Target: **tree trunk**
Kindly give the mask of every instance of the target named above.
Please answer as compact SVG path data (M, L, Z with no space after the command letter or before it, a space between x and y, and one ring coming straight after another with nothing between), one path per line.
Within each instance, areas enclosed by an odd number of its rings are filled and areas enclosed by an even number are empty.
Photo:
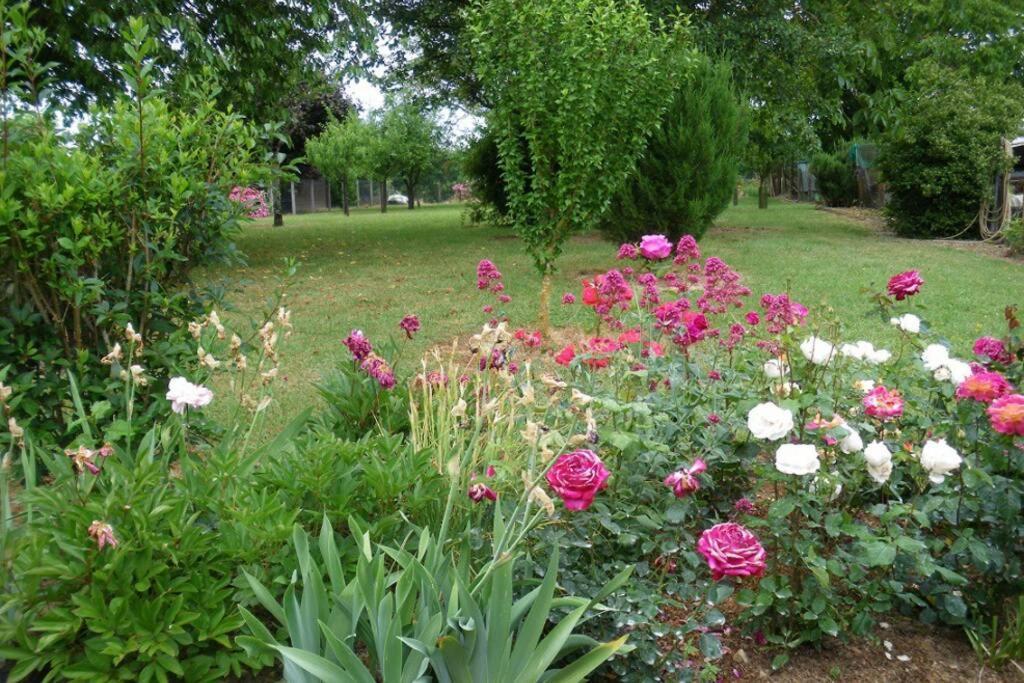
M350 215L349 200L349 194L348 192L349 188L347 174L343 174L341 186L342 194L342 204L344 215Z
M760 175L759 179L758 202L758 209L766 209L768 205L768 178L764 175Z
M415 208L415 186L410 182L406 180L407 194L407 205L410 210Z
M550 305L552 280L550 272L545 272L542 278L542 285L540 293L539 320L539 328L544 338L548 338L550 331Z
M380 180L380 201L381 213L386 213L387 209L387 178Z
M283 214L281 204L281 180L278 178L273 181L271 189L271 199L273 218L273 227L283 227Z

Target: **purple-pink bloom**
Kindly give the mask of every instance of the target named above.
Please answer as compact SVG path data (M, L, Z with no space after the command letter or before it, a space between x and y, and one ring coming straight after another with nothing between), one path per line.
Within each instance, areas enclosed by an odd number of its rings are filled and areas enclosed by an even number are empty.
M635 245L629 243L625 243L620 246L617 255L617 259L622 260L635 260L639 255L639 251Z
M343 344L347 347L356 361L361 361L372 353L372 346L361 330L355 329L343 340Z
M685 469L681 469L670 474L664 480L665 485L669 487L677 498L681 498L697 491L700 487L700 483L696 476L707 470L706 464L702 459L697 458L692 466Z
M497 497L496 492L485 484L481 483L470 484L468 491L468 495L471 500L478 503L486 499L492 501L496 501Z
M570 292L566 292L562 297L562 303L566 305L576 304L576 298L574 294Z
M1011 355L1002 340L989 336L983 336L976 340L973 347L973 351L975 355L993 362L1004 364L1009 364L1012 360Z
M584 510L592 504L597 492L607 487L607 481L611 474L597 455L593 451L582 449L560 456L546 474L547 481L557 495L561 497L568 510Z
M646 235L641 238L639 248L639 252L645 259L655 261L664 259L670 256L673 249L671 242L663 235Z
M415 314L404 315L398 326L406 333L408 339L413 339L413 334L420 330L421 325L420 321Z
M701 258L701 254L695 238L691 235L683 235L679 241L676 248L676 256L674 261L677 265L681 265L689 261L695 261Z
M88 535L96 541L99 551L108 546L114 549L119 545L119 541L115 535L111 525L95 519L88 528Z
M755 535L739 524L729 522L715 525L703 532L697 544L697 551L705 557L711 570L713 580L719 580L727 576L742 577L762 575L766 568L766 552Z
M898 274L891 277L887 286L889 294L895 297L896 300L902 300L919 292L924 282L918 270L910 270Z

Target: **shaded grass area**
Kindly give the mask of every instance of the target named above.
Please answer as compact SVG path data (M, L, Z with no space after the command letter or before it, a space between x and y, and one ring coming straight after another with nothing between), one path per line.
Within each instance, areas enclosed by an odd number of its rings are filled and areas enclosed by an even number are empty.
M503 272L512 303L505 307L515 325L529 326L535 319L540 283L530 259L510 229L465 224L462 206L441 206L416 209L392 208L385 215L371 209L358 209L348 218L339 212L286 216L284 228L272 228L268 219L247 226L237 245L248 257L247 267L206 269L195 274L200 283L224 279L244 283L230 298L240 313L255 313L274 287L285 257L294 257L300 264L288 296L295 332L285 346L282 365L283 384L269 422L280 424L316 399L313 384L328 370L349 358L340 341L352 328L362 328L371 339L401 338L397 322L407 313L419 314L424 327L413 342L400 341L402 364L415 363L426 348L475 330L489 318L480 308L493 300L475 289L475 266L481 258L492 258ZM936 330L947 336L961 354L968 354L971 341L981 333L1002 333L1002 308L1011 303L1024 303L1024 265L937 244L893 238L861 223L805 204L773 202L768 210L759 210L751 197L728 209L700 244L706 255L717 255L742 273L755 294L788 290L807 306L830 305L847 326L848 338L886 342L892 332L878 322L863 290L883 288L890 274L913 267L922 270L927 285L913 303ZM614 266L615 247L592 234L574 238L561 257L553 291L553 325L581 324L590 319L578 308L559 305L563 291L579 292L579 278Z

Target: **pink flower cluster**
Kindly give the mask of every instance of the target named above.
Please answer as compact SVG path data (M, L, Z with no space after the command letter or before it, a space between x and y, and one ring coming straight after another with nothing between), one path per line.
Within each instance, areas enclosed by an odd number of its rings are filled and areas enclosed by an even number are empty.
M454 195L455 201L466 201L473 195L470 186L466 183L457 182L452 185L451 189Z
M361 330L356 329L351 331L349 335L342 342L349 350L356 361L361 361L371 354L373 350L371 344Z
M230 192L228 196L229 200L242 204L247 208L247 214L249 218L264 218L270 216L264 193L256 188L235 186Z
M477 288L480 290L488 290L495 295L499 303L506 304L511 301L511 297L504 293L505 287L502 274L493 262L487 259L483 259L478 263L477 270ZM485 307L485 312L491 313L490 306Z
M973 346L973 351L975 355L988 362L994 362L1002 364L1009 364L1012 360L1011 354L1002 340L988 336L984 336L977 339Z
M522 328L514 330L513 338L523 343L524 346L532 348L539 347L543 343L542 333L538 330L533 331L531 332Z
M691 235L684 235L679 241L676 247L676 256L673 262L677 265L684 265L691 261L696 261L700 259L701 254L695 238Z
M364 358L360 364L360 368L376 381L377 381L381 388L388 390L394 388L396 381L394 373L392 369L384 359L373 353L371 353Z
M467 493L469 497L473 502L478 503L484 500L497 501L497 493L483 482L470 483ZM487 478L493 478L496 473L493 466L489 466L486 471ZM471 481L476 481L476 474L471 475Z
M704 293L697 301L697 305L702 311L714 313L723 313L730 307L742 307L742 299L751 293L750 289L742 284L740 275L719 258L710 256L705 262L704 269Z
M760 304L764 314L767 332L771 334L778 334L784 332L788 327L801 325L808 314L808 309L800 303L791 300L786 293L775 295L766 293L761 297Z

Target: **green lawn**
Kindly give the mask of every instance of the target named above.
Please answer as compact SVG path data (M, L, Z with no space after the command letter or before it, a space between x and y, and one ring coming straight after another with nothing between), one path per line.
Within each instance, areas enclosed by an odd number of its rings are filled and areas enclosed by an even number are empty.
M398 335L397 323L406 312L419 314L424 328L415 341L404 345L404 361L412 362L431 345L474 330L487 318L480 308L491 301L475 290L475 265L482 257L494 260L503 273L513 301L508 309L516 325L528 326L534 318L540 286L531 261L509 229L465 225L462 207L442 206L413 210L392 206L386 214L363 208L347 218L339 212L285 217L285 228L273 228L266 219L247 227L237 246L248 256L248 267L196 273L199 281L226 278L247 281L231 299L242 312L258 310L281 271L282 257L294 256L301 264L289 298L295 332L285 347L282 373L287 379L271 422L280 423L315 398L311 385L327 369L348 358L340 339L357 326L374 339ZM836 309L848 325L850 337L884 341L890 332L880 327L876 317L864 317L870 306L861 290L881 288L890 274L909 268L921 269L927 285L914 302L925 307L924 316L965 354L976 335L1001 331L1001 310L1006 304L1024 302L1024 265L931 243L897 239L808 204L773 202L768 210L758 210L752 198L726 211L700 245L706 255L717 255L742 273L755 293L788 289L809 308L824 303ZM616 247L592 235L575 238L560 259L553 299L553 324L569 325L579 308L558 305L562 291L577 291L579 277L612 267Z

